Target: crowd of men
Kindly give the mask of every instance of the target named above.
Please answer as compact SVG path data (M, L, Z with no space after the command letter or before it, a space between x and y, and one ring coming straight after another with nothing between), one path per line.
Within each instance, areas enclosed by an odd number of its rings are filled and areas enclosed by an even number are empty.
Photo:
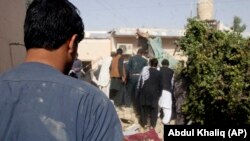
M172 111L172 106L174 71L169 68L169 62L167 59L163 59L160 63L156 58L151 58L146 57L145 53L145 49L141 48L137 49L137 54L132 56L127 60L123 57L123 50L119 48L113 56L107 58L102 61L99 74L97 80L96 84L114 104L116 107L120 107L124 106L128 107L132 107L138 118L140 125L145 128L155 128L159 114L162 113L162 122L164 125L168 125L171 119ZM105 81L105 85L101 84ZM73 67L72 70L76 70Z

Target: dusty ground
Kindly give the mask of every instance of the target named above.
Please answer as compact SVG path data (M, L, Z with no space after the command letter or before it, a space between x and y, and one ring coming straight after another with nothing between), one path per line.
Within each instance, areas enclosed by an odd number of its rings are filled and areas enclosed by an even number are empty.
M116 107L116 110L121 121L122 126L123 130L124 131L128 131L133 125L133 127L135 126L139 126L139 130L136 130L136 132L142 133L146 131L148 131L148 129L144 129L139 125L138 120L133 109L129 107L125 107L119 108ZM162 119L158 118L156 127L155 129L158 134L159 137L163 139L163 123L162 125L161 120Z

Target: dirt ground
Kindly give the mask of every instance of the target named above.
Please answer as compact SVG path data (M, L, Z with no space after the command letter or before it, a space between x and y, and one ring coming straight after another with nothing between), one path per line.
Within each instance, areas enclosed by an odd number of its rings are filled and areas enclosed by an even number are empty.
M145 128L147 129L142 128L138 122L138 118L136 116L134 111L132 107L116 107L116 110L121 121L123 132L129 131L131 128L135 129L132 127L138 127L138 129L134 131L133 129L132 132L142 133L148 131L149 129ZM158 118L157 123L155 130L158 134L158 135L162 140L163 138L163 123L162 125L161 120L162 119Z

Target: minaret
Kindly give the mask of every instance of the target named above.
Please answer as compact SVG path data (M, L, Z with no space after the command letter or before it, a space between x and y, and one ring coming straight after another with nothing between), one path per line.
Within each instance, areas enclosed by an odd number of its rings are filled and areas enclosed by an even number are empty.
M214 19L213 4L213 0L198 0L197 9L197 15L199 19L204 20L212 20Z

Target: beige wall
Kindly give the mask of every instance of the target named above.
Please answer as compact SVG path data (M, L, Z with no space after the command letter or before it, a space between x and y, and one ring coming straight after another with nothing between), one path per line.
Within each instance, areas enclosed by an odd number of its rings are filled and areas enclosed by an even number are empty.
M18 43L23 44L23 24L25 13L26 8L25 5L25 0L1 0L0 3L0 44L1 48L0 55L0 73L1 73L19 64L23 61L25 54L25 49L23 45L12 44L14 43Z
M116 51L117 47L117 44L132 44L133 48L133 54L136 54L137 45L137 41L135 37L115 37L114 39L115 43L113 44L112 51Z
M96 62L103 58L110 56L111 52L111 44L110 39L83 39L85 40L81 41L78 47L78 58L83 61L91 61L93 67L96 67Z
M127 44L131 43L130 44L132 43L135 48L137 45L137 41L135 37L117 37L115 39L117 44L118 43L129 43Z
M136 53L137 43L137 39L134 37L129 37L123 36L125 37L115 37L108 39L90 39L92 38L85 39L81 42L80 43L78 49L78 54L79 54L78 58L83 61L91 61L93 70L94 69L97 68L98 65L100 60L103 58L110 56L111 51L116 51L116 46L118 43L131 44L132 44L135 49L135 52L133 53ZM170 37L166 38L162 38L162 42L163 48L165 52L171 55L178 60L186 60L186 59L183 55L182 57L182 52L177 52L174 54L175 48L176 50L176 46L174 43L178 38L173 37Z
M176 47L177 46L173 43L179 39L176 37L162 37L162 46L165 52L169 54L170 55L171 55L178 60L183 60L187 59L182 55L182 52L175 52ZM114 37L114 43L112 48L114 49L112 50L116 49L117 42L118 43L128 43L133 44L134 49L135 47L134 54L136 54L137 43L137 39L134 37L129 37L123 36L125 37Z
M175 42L176 40L177 42L178 38L174 37L170 38L163 38L162 41L164 51L170 55L172 55L175 59L180 60L186 60L186 58L183 54L183 52L178 51L177 47L176 49L177 45L176 47Z

